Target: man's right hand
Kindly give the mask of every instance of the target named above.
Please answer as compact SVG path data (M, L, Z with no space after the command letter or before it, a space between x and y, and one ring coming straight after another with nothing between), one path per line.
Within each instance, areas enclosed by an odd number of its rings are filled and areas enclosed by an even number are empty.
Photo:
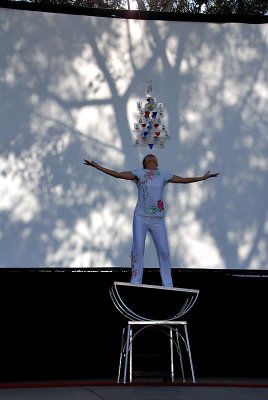
M91 166L97 168L98 166L98 164L92 160L93 161L91 161L84 159L84 164L88 166Z

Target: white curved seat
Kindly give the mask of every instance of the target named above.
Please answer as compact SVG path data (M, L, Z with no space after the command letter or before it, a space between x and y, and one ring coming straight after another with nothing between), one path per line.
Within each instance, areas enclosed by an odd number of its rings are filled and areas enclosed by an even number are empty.
M115 281L110 289L110 296L115 306L126 318L134 320L155 320L159 319L164 320L177 320L190 311L197 299L199 294L199 290L173 287L166 287L154 285L140 284L132 284L124 282L119 282ZM136 304L134 301L131 305L130 296L134 294L134 299L136 300L140 290L148 290L148 296L152 296L154 291L158 295L155 298L150 310L151 315L142 315L135 311ZM164 302L169 302L169 310L160 310L164 300ZM159 318L155 318L156 313L160 314ZM122 298L124 294L124 299ZM136 296L134 292L136 292Z

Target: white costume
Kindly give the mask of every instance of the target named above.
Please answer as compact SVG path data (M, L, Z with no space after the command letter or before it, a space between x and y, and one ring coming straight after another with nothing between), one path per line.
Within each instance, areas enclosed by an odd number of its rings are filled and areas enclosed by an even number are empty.
M164 188L168 180L175 175L166 171L143 169L136 169L131 171L138 179L136 183L138 190L138 199L133 218L133 241L131 255L131 260L132 272L131 283L137 284L142 283L143 271L143 264L145 243L146 235L149 230L155 245L158 257L161 277L163 286L172 287L173 285L171 274L171 269L166 228L165 223L165 214L163 198L163 194Z

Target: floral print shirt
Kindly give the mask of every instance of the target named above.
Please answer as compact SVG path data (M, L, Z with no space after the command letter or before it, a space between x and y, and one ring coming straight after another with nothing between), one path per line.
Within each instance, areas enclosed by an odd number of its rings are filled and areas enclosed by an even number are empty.
M165 171L161 171L158 169L154 170L142 169L137 169L132 171L131 171L138 179L136 183L138 190L138 201L134 213L141 216L164 217L165 215L165 211L163 197L164 188L168 180L175 176L171 172Z

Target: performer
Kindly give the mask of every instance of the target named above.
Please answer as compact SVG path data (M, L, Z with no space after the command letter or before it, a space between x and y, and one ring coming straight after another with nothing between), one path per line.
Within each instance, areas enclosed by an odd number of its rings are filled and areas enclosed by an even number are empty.
M138 191L138 200L134 211L133 222L133 239L131 255L131 264L132 270L131 283L136 284L142 283L143 273L143 262L146 236L148 232L151 234L157 253L159 263L162 285L168 287L173 287L173 283L171 273L171 267L165 221L165 211L163 197L164 188L167 183L180 183L185 184L202 181L213 177L217 177L220 173L212 173L208 172L202 176L185 178L166 171L158 170L158 161L155 155L149 154L143 158L143 168L131 171L119 172L105 168L93 161L84 160L84 164L93 167L110 176L117 178L134 181L136 183Z

